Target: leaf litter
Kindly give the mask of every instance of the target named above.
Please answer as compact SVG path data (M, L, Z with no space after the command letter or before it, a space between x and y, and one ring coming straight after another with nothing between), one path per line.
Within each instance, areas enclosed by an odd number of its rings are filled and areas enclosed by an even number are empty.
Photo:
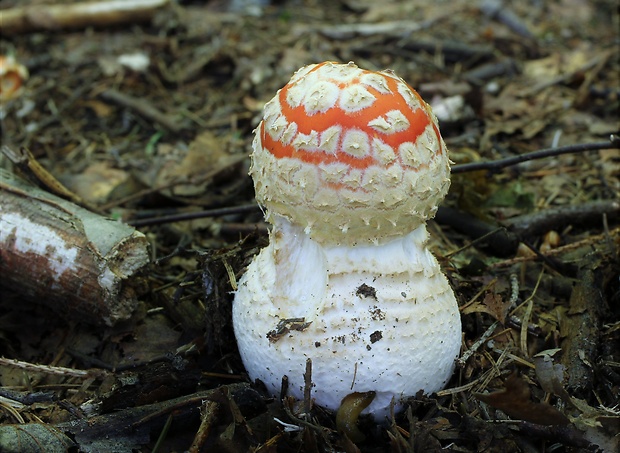
M411 397L404 412L379 425L357 414L352 421L366 437L357 443L339 431L336 416L306 401L267 398L259 384L248 382L236 349L230 317L231 294L246 265L266 241L266 229L247 174L251 139L264 102L302 65L325 60L350 61L371 69L392 68L446 115L441 130L456 164L496 160L556 146L605 141L620 130L617 12L615 2L570 0L537 3L439 2L341 0L328 5L318 1L172 2L127 27L94 23L53 29L42 26L1 34L0 52L13 55L28 68L29 77L19 95L1 105L2 144L31 151L33 158L80 199L115 219L139 226L151 243L152 263L137 281L140 305L131 318L106 328L59 315L43 301L32 303L23 293L2 289L0 305L0 422L2 451L64 451L76 444L81 451L548 451L617 451L620 440L620 333L619 230L620 154L618 147L529 161L499 170L458 173L444 206L464 215L454 222L440 213L432 226L433 248L458 294L463 322L463 355L447 388L434 395ZM3 9L54 3L28 1L2 4ZM217 214L200 218L204 210Z

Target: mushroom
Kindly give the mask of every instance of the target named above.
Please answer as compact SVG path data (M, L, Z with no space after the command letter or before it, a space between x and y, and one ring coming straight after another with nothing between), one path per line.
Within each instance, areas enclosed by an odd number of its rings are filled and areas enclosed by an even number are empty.
M17 97L22 93L22 86L27 79L29 74L26 67L17 62L13 56L6 56L0 55L0 101L8 101Z
M461 343L461 323L455 296L435 257L428 251L425 221L432 218L450 186L448 153L430 108L405 81L390 71L372 72L353 65L326 62L302 67L264 108L264 118L255 131L251 171L258 201L266 210L266 218L272 225L269 244L253 259L240 281L233 301L233 324L241 358L250 379L262 381L270 393L277 396L284 375L288 377L290 395L303 399L306 359L312 359L312 397L317 405L336 411L345 396L355 392L375 392L375 398L364 411L379 419L387 415L393 399L397 410L405 397L441 390L451 376Z

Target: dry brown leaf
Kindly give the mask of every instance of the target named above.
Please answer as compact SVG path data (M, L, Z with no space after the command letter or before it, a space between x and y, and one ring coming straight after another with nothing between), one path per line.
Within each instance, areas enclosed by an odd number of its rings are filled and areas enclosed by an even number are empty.
M50 425L39 423L29 423L27 424L17 424L11 425L7 424L0 426L0 450L7 452L26 451L34 453L40 452L59 451L68 451L76 446L74 441L59 430Z
M500 293L508 291L507 280L492 278L489 276L485 278L481 278L481 282L489 288L482 301L477 301L469 305L464 306L461 310L462 314L481 313L487 313L496 320L503 324L510 309L511 303L509 300L505 300Z
M163 195L171 197L198 197L205 194L209 185L219 178L223 178L241 162L247 155L239 153L233 154L228 152L230 138L219 137L209 131L205 131L197 136L189 145L163 143L158 146L152 173L148 175L135 175L144 179L146 184L155 189L159 189Z
M95 114L99 118L107 118L111 116L115 111L114 107L107 103L95 99L91 99L83 102L82 101L82 105L91 109Z
M569 421L567 417L554 407L547 403L537 403L530 400L531 392L526 382L514 373L505 380L505 389L487 394L474 394L477 398L495 408L501 410L509 416L514 419L522 420L541 425L567 425Z
M498 321L503 324L510 309L511 302L507 300L504 300L500 294L491 293L487 293L484 298L483 303L488 309L487 313L488 313L492 316Z
M71 190L80 197L89 202L97 205L109 201L113 193L118 194L122 187L125 185L132 187L130 175L124 170L112 168L110 162L95 162L87 167L83 172L75 174L68 173L63 176L62 180L67 186Z
M165 353L171 353L177 348L180 335L166 319L163 315L155 314L145 318L143 323L139 324L134 330L131 337L126 337L120 342L119 346L122 350L125 360L130 363L134 361L141 361L145 362L159 357Z

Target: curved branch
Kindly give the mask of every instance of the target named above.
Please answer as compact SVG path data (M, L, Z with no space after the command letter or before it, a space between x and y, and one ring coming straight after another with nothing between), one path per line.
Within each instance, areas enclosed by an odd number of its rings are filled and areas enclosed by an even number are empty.
M453 174L481 170L485 170L496 171L505 167L515 165L527 161L560 155L588 151L595 151L605 149L620 149L620 136L612 134L608 142L599 142L578 144L539 150L512 157L491 161L475 162L457 165L452 166L451 173Z

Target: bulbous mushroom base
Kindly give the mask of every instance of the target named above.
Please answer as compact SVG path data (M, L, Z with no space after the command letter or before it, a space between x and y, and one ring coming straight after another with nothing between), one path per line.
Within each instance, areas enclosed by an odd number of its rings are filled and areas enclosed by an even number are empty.
M353 392L376 391L376 398L365 411L381 421L388 413L393 398L398 408L401 399L415 395L419 390L430 393L440 390L450 378L461 344L461 326L458 308L454 295L434 256L426 248L427 235L424 225L405 237L380 246L323 247L307 237L302 231L283 222L278 222L272 234L270 245L255 258L239 283L233 306L233 322L240 353L247 372L252 380L260 379L272 395L278 395L283 375L288 377L290 394L299 399L303 398L305 365L308 358L312 359L312 395L317 405L336 410L345 396Z

